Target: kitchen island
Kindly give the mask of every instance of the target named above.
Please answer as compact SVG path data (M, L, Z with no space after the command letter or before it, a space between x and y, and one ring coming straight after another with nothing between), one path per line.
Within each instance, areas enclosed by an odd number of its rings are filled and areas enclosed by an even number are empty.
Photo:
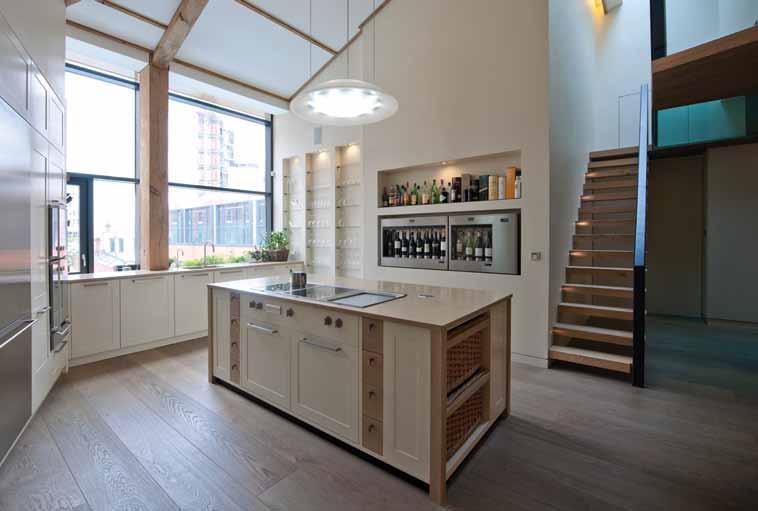
M508 415L510 406L510 294L505 293L314 275L305 290L291 290L287 278L273 277L208 284L209 324L209 381L222 381L428 484L431 498L440 505L446 502L446 481L500 416Z

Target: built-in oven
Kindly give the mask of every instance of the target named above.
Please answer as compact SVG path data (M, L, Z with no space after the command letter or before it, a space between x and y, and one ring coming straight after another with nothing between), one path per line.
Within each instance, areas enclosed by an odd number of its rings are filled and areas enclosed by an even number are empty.
M68 311L66 291L67 265L66 240L66 203L58 200L51 200L48 206L48 248L49 252L48 265L48 271L50 310L50 338L51 350L56 351L60 350L63 345L70 330L70 323Z

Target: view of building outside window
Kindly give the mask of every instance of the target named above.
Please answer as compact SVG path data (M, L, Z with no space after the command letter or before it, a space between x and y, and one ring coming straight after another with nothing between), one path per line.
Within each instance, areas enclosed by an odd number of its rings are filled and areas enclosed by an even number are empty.
M134 264L136 260L136 245L134 237L136 218L136 208L135 185L131 183L114 181L94 180L93 197L94 255L94 266L91 271L100 272L112 271L116 267L128 264Z
M174 184L193 185L199 188L171 186L169 192L170 226L169 236L170 256L175 257L179 249L183 260L202 258L204 242L211 241L216 247L215 255L226 259L243 256L254 246L262 243L266 232L266 200L264 195L242 193L238 191L266 192L266 125L179 100L171 99L169 107L169 181Z
M80 201L80 186L67 185L67 192L71 197L71 201L67 207L67 266L70 273L81 273L81 244L80 221L80 211L79 207Z

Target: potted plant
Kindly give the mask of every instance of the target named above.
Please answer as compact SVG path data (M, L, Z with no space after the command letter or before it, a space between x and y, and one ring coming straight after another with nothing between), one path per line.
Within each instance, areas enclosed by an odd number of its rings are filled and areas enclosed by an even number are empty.
M255 247L251 253L251 258L256 261L287 261L289 254L289 239L286 231L274 231L267 235L265 242L263 247Z

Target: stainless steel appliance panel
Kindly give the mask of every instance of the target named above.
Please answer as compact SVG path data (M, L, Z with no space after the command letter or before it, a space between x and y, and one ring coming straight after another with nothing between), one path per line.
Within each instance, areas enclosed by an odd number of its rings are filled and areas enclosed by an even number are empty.
M451 246L449 267L451 271L458 271L509 274L520 274L520 214L516 212L476 215L451 215L449 220L450 228L448 239ZM457 243L459 236L471 234L486 233L491 243L491 259L472 260L459 255L457 249Z
M0 337L17 322L31 317L31 202L32 128L0 99L0 180L0 305Z
M4 458L28 420L31 416L31 342L32 336L31 327L38 320L27 320L22 322L16 330L0 338L0 403L2 403L2 413L0 413L0 461Z
M389 234L398 231L422 231L434 229L447 233L448 229L448 216L419 216L415 217L404 217L382 218L380 224L379 262L380 266L440 270L448 270L448 249L444 258L433 259L406 257L396 257L389 255L385 249Z

